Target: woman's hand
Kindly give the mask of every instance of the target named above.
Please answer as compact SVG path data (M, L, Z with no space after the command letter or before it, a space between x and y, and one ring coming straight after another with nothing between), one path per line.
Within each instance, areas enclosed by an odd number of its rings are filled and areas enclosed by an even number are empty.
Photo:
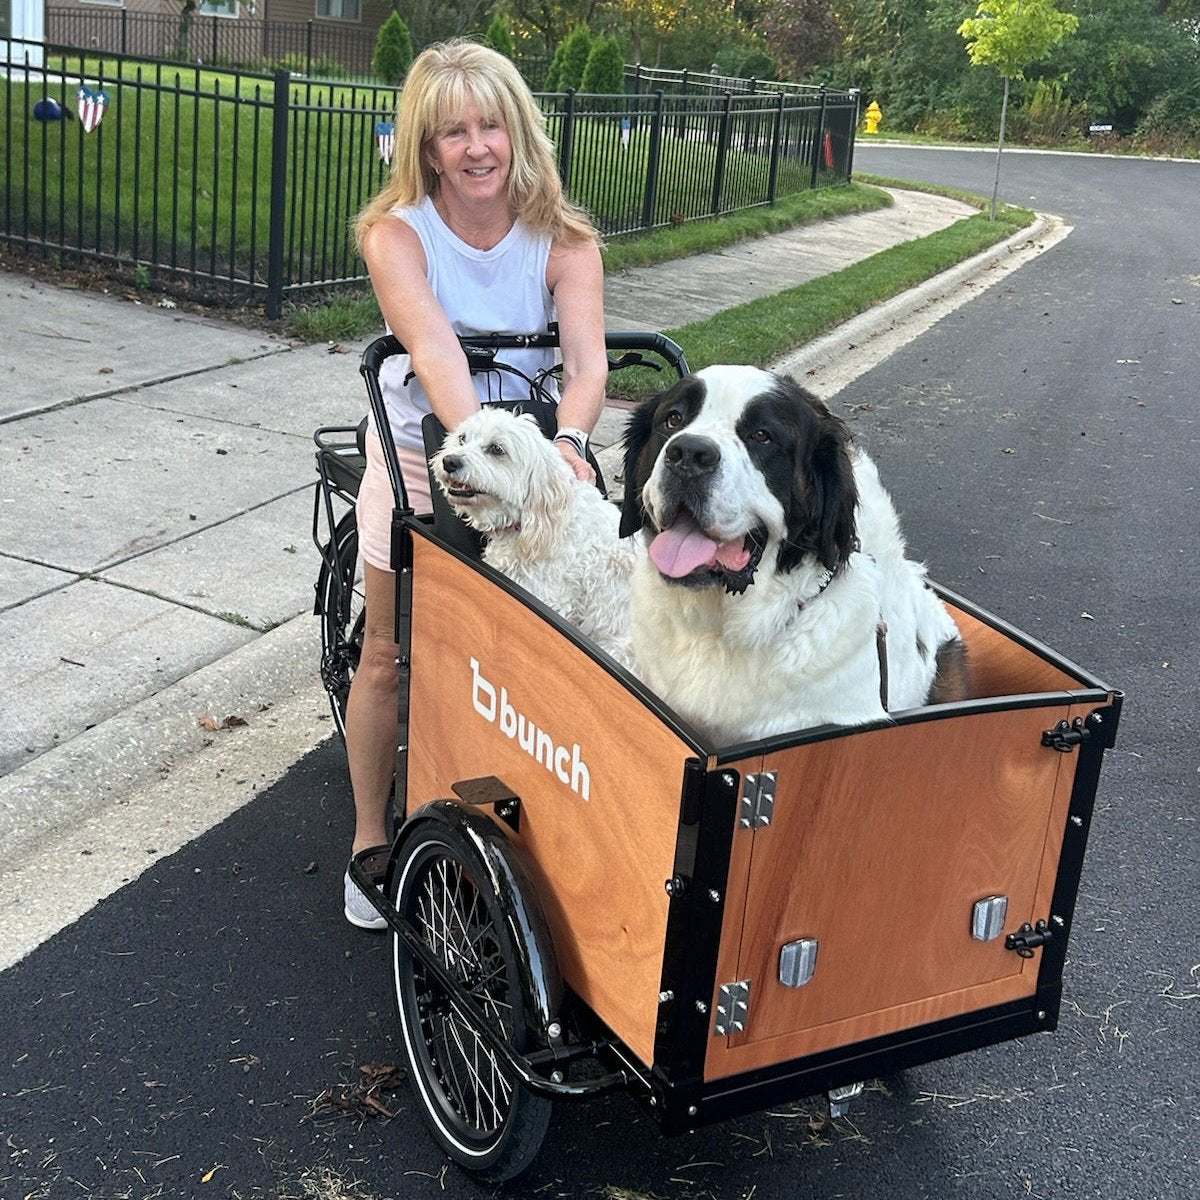
M581 457L575 448L568 440L557 440L554 444L573 471L577 479L593 485L596 481L596 472L585 458Z

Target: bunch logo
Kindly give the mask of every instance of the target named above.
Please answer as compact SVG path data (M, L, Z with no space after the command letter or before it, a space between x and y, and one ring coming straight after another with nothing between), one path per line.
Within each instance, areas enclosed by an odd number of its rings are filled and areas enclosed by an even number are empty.
M590 801L590 771L581 756L579 743L573 743L570 748L556 743L551 734L537 726L532 720L516 710L510 701L505 686L498 689L482 674L478 660L471 656L472 686L472 701L475 711L490 723L498 725L500 731L565 784L585 801Z

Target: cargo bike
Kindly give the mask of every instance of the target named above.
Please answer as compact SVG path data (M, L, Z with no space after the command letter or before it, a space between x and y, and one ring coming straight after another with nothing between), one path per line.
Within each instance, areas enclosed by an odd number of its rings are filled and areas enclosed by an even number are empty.
M416 1097L434 1137L456 1164L488 1180L515 1177L539 1151L553 1101L625 1087L644 1101L668 1135L793 1099L825 1093L836 1115L866 1079L1057 1026L1067 946L1103 754L1114 742L1123 695L1004 622L940 588L971 654L973 697L961 702L913 709L855 729L827 726L737 745L712 745L594 644L479 559L477 545L445 505L425 517L410 512L390 438L382 438L396 499L391 552L397 573L401 692L395 799L398 829L379 891L361 854L350 869L387 921L392 941L392 984ZM323 617L323 673L339 720L362 629L355 593L353 511L336 512L352 501L362 457L351 429L317 431L320 474L313 530L324 557L316 607ZM659 334L609 335L610 367L652 364L672 377L688 370L682 350ZM555 343L551 333L463 340L473 370L496 370L508 348ZM389 336L368 347L361 368L379 428L387 429L378 380L383 361L403 348Z

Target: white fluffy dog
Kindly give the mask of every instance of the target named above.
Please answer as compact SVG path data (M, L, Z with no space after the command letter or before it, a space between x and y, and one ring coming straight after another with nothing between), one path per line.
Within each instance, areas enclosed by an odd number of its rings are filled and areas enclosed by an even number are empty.
M532 416L518 417L503 409L486 406L451 431L431 462L435 479L455 511L485 538L483 559L567 620L625 667L633 667L629 613L630 577L639 550L632 540L618 536L619 512L596 487L578 480L554 445L544 436Z
M650 551L634 575L634 646L645 681L684 717L721 746L827 723L858 724L883 718L891 711L961 698L966 694L964 647L952 617L928 585L924 567L908 558L896 513L872 461L853 444L846 426L793 381L746 366L714 366L688 377L635 410L626 438L625 495L622 533L640 532Z

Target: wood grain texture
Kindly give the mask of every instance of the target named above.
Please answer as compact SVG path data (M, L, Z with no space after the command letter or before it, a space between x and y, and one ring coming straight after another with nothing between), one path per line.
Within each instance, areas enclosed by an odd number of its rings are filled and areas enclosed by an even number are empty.
M672 873L685 760L694 753L621 683L548 622L472 568L419 537L415 541L410 750L407 803L409 813L428 801L451 796L456 781L494 774L522 798L520 833L512 836L532 865L538 896L547 913L564 979L648 1066L652 1059L668 902L663 884Z

